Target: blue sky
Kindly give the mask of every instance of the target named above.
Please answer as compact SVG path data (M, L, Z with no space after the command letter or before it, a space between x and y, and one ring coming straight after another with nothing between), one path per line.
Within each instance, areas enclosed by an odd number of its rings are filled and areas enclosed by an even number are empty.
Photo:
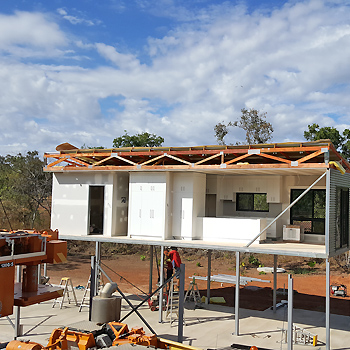
M268 120L274 126L273 142L303 141L303 133L309 123L317 123L321 126L333 126L341 130L350 127L350 2L346 0L277 1L143 0L72 0L35 1L31 0L2 0L0 10L0 139L2 155L37 150L41 153L54 151L57 144L69 142L79 147L83 145L111 147L114 138L123 134L126 129L130 135L145 131L165 137L165 146L185 146L216 144L213 128L218 123L239 120L241 108L254 108L267 113ZM226 139L226 143L244 142L244 132L233 127Z

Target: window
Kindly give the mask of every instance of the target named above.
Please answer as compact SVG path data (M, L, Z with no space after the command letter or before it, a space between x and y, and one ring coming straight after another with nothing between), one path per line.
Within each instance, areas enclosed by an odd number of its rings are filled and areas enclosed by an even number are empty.
M349 189L347 188L337 187L336 190L336 249L344 248L349 246Z
M267 194L265 193L237 193L236 196L236 210L239 211L247 211L268 212L269 210L269 205L267 202Z
M325 206L326 190L311 190L303 197L291 208L290 213L290 221L292 225L300 225L304 230L304 234L318 234L325 235ZM291 203L304 192L304 189L291 189Z

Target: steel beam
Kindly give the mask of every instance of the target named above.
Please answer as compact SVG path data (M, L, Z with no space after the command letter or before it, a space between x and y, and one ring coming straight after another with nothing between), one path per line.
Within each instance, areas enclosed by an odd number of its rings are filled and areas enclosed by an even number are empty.
M311 190L313 186L315 186L325 175L326 177L327 172L325 172L314 182L301 194L276 217L262 230L259 233L259 234L254 237L245 247L249 247L256 239L260 237L263 232L264 232L273 224L288 210L293 206L303 197Z

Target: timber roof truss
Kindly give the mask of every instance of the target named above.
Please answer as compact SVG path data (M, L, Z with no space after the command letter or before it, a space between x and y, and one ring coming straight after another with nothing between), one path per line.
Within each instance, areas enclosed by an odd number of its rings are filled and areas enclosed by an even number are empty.
M106 149L79 149L67 143L57 146L55 153L45 153L46 164L45 171L61 171L108 170L112 171L163 170L204 170L227 169L274 168L323 168L332 167L332 160L341 165L346 171L350 173L350 165L336 150L330 140L320 140L315 142L295 143L283 143L248 145L226 146L164 147L133 147Z

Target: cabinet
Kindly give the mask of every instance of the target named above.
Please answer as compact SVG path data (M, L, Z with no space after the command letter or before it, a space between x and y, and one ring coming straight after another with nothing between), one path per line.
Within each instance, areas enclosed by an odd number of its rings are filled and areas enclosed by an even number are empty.
M172 236L178 239L191 239L198 238L197 229L197 216L204 216L205 212L206 174L174 174L173 189L172 223Z
M166 220L165 216L166 206L166 179L162 177L151 177L140 174L131 175L129 199L129 213L130 213L128 229L128 235L131 236L154 237L163 238L165 233L165 226Z
M219 199L222 200L233 200L233 178L229 176L223 176L225 177L220 177L218 184L220 189L219 195Z
M282 181L281 176L273 176L268 179L267 188L267 202L270 203L281 203L281 185Z
M218 188L217 183L218 185L218 179L217 175L207 175L206 178L206 194L217 194Z

